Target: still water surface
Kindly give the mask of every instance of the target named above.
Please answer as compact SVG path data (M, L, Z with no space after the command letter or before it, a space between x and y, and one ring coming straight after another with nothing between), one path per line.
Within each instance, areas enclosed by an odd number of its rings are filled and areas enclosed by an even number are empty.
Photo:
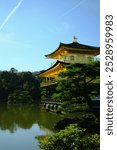
M11 105L13 106L5 105L1 105L0 103L0 150L39 150L39 144L36 138L34 137L41 135L46 135L51 134L54 132L53 129L53 125L58 121L63 118L62 116L49 112L39 109L39 107L35 106L27 105L17 106Z

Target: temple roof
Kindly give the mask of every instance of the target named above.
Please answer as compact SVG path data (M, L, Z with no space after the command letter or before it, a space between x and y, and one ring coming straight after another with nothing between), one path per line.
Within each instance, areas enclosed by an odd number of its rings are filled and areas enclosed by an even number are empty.
M58 68L60 65L66 65L70 63L68 63L57 60L55 64L54 62L54 65L53 65L49 68L39 73L40 78L42 76L46 76L46 74L53 70L54 72L54 68Z
M63 47L67 49L68 51L69 49L72 50L70 49L77 50L85 50L89 51L87 50L92 51L99 51L98 55L100 52L100 47L91 46L78 43L79 42L74 41L74 42L68 44L62 43L59 44L58 48L51 53L44 56L48 57L52 57L50 56L52 55L57 52L57 51L61 49L61 47Z

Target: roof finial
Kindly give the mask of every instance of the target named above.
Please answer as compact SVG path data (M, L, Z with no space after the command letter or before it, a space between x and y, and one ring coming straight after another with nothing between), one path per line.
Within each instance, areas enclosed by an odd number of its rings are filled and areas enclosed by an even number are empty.
M77 42L77 37L73 36L73 42Z

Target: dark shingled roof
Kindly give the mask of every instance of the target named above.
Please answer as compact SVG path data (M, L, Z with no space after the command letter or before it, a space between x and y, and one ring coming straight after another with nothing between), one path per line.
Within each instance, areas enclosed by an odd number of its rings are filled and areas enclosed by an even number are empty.
M97 50L101 48L97 47L87 45L81 44L77 42L73 42L68 44L60 43L61 47L62 45L66 47L72 48L76 48L87 49L97 49Z
M46 57L54 53L59 50L60 47L63 46L67 48L72 48L81 49L85 49L89 50L87 49L92 50L100 50L100 47L91 46L78 43L79 42L73 42L68 44L62 43L60 43L57 49L51 53L44 56L46 56Z

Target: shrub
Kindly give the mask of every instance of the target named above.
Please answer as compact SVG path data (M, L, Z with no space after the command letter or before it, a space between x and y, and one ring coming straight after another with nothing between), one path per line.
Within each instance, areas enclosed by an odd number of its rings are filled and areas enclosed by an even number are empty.
M100 147L100 141L99 134L92 134L94 135L86 136L82 139L82 146L80 147L83 147L83 150L99 150L100 149L99 145Z
M72 98L72 103L76 103L81 104L86 103L86 101L84 97L76 97Z
M80 111L87 111L88 109L88 105L86 103L82 104L80 104L72 102L66 101L67 102L63 102L61 106L61 109L63 112L72 113Z
M28 91L23 91L17 90L15 91L11 94L9 94L8 99L8 103L32 103L33 101L32 97L30 96Z
M50 97L56 101L61 101L61 100L63 97L61 93L55 93Z
M86 129L78 127L76 124L73 124L71 125L63 130L62 130L59 132L54 134L47 137L43 140L40 139L40 148L46 150L68 150L66 149L71 150L95 150L93 149L98 150L99 148L99 135L97 134L91 135L87 135L86 133Z
M95 121L96 119L95 115L91 113L88 113L83 115L83 120L88 121Z
M95 134L93 133L98 133L99 135L100 131L100 123L98 119L99 118L95 118L97 117L92 113L88 113L83 115L82 116L80 123L79 121L79 126L86 129L88 133Z

